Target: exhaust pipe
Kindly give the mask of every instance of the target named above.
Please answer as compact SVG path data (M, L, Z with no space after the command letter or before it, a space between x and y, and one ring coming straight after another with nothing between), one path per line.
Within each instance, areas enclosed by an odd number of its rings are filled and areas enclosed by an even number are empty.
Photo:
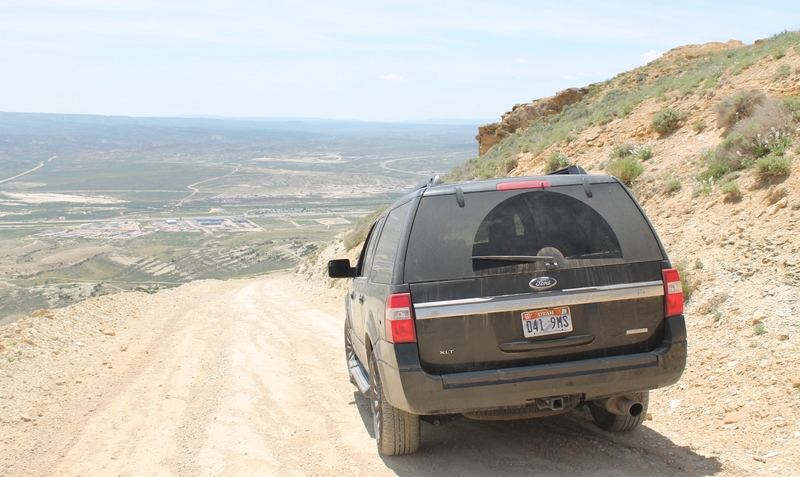
M640 415L643 411L643 406L640 402L624 397L622 397L616 401L616 405L621 414L630 416L635 417Z
M643 412L644 408L640 401L624 396L614 396L612 397L593 401L595 404L613 414L620 415L626 415L634 417L638 416Z

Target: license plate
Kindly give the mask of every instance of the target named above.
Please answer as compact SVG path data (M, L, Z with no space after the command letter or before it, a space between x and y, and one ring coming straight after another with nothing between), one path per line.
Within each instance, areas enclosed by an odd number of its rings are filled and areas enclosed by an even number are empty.
M528 311L522 313L522 321L524 336L527 338L539 336L571 332L573 328L570 311L568 307L560 307L551 309Z

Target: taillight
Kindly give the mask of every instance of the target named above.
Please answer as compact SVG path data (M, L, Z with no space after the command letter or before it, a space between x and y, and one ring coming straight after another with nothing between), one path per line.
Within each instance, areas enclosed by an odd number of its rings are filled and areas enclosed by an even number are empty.
M386 340L392 343L412 343L416 342L416 335L413 317L413 312L410 294L406 293L402 294L392 294L387 298L385 312Z
M684 310L683 306L684 302L681 282L679 274L676 269L669 269L667 270L662 270L664 287L665 305L665 316L674 316L682 314Z
M526 180L522 181L502 182L496 185L496 190L501 191L540 188L544 189L550 187L550 183L545 180Z

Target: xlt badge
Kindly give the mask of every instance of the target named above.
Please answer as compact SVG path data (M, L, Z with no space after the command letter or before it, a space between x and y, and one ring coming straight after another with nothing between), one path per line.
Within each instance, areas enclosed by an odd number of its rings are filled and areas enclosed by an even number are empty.
M529 283L529 285L532 289L540 291L549 289L553 287L557 284L557 280L554 278L544 276L532 279Z

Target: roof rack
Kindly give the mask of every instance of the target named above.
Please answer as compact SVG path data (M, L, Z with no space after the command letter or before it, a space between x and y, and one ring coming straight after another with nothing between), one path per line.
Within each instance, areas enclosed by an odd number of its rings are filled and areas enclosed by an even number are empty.
M413 191L429 187L440 185L442 183L440 175L434 175L425 180L422 181L415 186L412 190Z
M586 175L587 173L585 169L578 165L571 165L548 173L547 175L575 175L577 174L582 175Z

